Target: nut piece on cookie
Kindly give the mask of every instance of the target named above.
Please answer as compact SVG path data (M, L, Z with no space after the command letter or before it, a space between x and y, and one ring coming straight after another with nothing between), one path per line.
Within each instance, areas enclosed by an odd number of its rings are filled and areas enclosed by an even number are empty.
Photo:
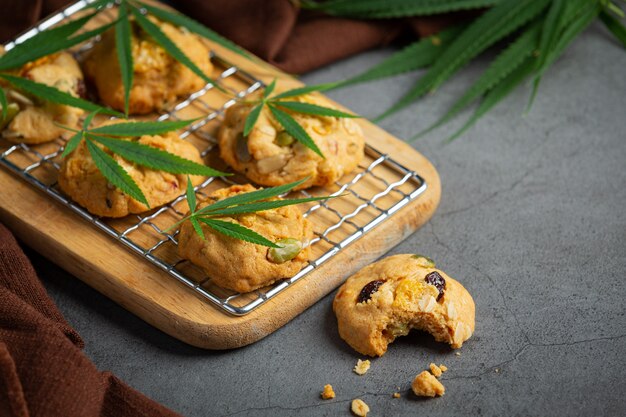
M284 244L282 252L274 249L226 236L203 224L201 225L205 238L204 240L196 233L191 222L185 220L180 230L178 250L180 256L199 266L212 278L212 282L221 287L244 293L269 285L278 280L292 277L306 265L310 251L308 243L312 237L312 228L310 223L296 206L288 206L252 213L221 217L220 220L236 223L253 230L279 245ZM198 210L216 201L239 194L257 190L252 185L235 185L228 188L221 189L209 195L208 199L198 205Z
M412 389L415 395L428 397L443 396L445 392L445 388L442 383L435 378L429 371L424 371L417 375L412 383Z
M325 400L332 399L336 396L334 391L332 385L328 384L327 383L324 387L323 391L321 393L321 398Z
M0 115L0 130L3 138L15 143L37 144L51 141L68 132L58 124L70 127L76 127L83 110L69 106L47 102L20 92L10 87L0 85L6 92L8 103L8 114L6 119L2 120ZM66 52L60 52L40 58L23 66L16 75L50 86L77 97L84 94L85 88L82 72L77 62L72 55Z
M359 375L364 375L370 368L371 364L369 360L364 360L359 359L353 370Z
M351 404L351 411L357 416L362 417L366 417L370 410L369 406L362 400L360 399L354 399Z
M139 186L151 206L149 207L129 196L108 182L98 169L87 148L85 141L82 141L74 151L64 159L60 171L58 181L60 188L76 202L87 209L92 214L105 217L122 217L134 213L140 213L167 203L184 193L187 185L187 174L173 174L136 165L117 155L113 154L101 145L96 144L113 157ZM141 144L163 150L189 160L202 164L203 162L199 152L195 146L181 139L174 133L169 133L165 135L145 136L137 138L124 138L124 140L135 141ZM197 185L205 179L201 176L190 176L193 185Z
M171 56L160 46L133 20L132 23L131 40L134 76L129 103L129 113L134 114L145 114L161 110L174 102L177 97L187 95L199 90L205 86L205 81ZM102 41L97 43L86 59L84 66L87 77L93 81L102 102L120 111L124 111L124 91L115 42L115 32L113 27L102 36ZM212 68L207 47L196 35L170 24L148 16L205 74L209 74Z
M475 307L472 297L462 285L434 266L430 260L420 256L406 254L392 256L365 267L347 280L340 288L334 300L333 308L337 317L340 336L359 353L372 356L381 356L386 352L388 345L399 336L407 335L411 329L423 330L429 333L438 341L447 343L454 348L458 348L474 333Z
M364 136L360 127L353 119L345 118L325 117L295 113L291 114L310 136L322 152L324 159L289 135L273 117L267 106L264 107L254 127L246 138L243 134L245 121L253 106L246 103L238 103L229 108L226 112L224 121L219 130L218 135L221 158L235 170L242 173L256 183L267 186L275 186L310 178L298 188L302 189L314 186L328 186L356 168L364 156ZM332 105L319 96L309 94L297 97L290 100L332 107Z

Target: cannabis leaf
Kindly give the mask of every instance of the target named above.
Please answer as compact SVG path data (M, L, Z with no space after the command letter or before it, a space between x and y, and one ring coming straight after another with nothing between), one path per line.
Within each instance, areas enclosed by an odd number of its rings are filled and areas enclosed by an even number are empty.
M411 44L400 51L395 53L380 63L367 70L360 74L345 80L337 82L332 88L334 89L359 83L366 82L397 75L429 66L439 57L451 41L454 40L466 26L457 26L452 28L444 30L439 34L427 37Z
M402 109L428 93L434 92L452 76L475 57L490 47L506 39L508 44L485 71L437 122L413 137L414 139L448 122L475 101L482 99L474 114L452 138L458 137L526 78L531 78L532 86L528 107L532 105L542 76L573 40L580 33L598 16L615 37L626 47L626 26L615 17L624 18L623 10L611 0L395 0L344 0L308 1L304 0L303 7L325 12L331 15L373 19L416 16L492 7L467 26L449 29L434 37L423 39L410 45L378 64L360 74L345 80L324 84L330 89L392 76L424 67L431 67L400 100L375 119L380 120Z
M141 7L145 8L149 13L163 21L166 21L178 26L183 27L232 51L249 59L253 58L250 54L231 41L221 36L200 23L188 17L178 13L172 12L141 2L139 3Z
M303 1L302 6L306 8L323 11L331 15L371 19L376 18L390 18L423 15L428 15L453 11L473 9L478 9L495 5L502 0L331 0L322 2L307 1Z
M0 124L4 124L4 123L8 116L8 104L9 106L7 99L4 89L0 88L0 105L2 106Z
M134 70L132 51L131 33L132 29L128 15L128 6L122 3L119 7L119 16L118 21L115 25L115 42L123 87L124 91L124 106L125 115L128 116L129 112L129 108L130 94L133 82Z
M131 7L131 12L137 22L142 29L172 57L187 67L206 82L216 85L215 81L209 77L162 31L156 24L151 21L137 8Z
M87 148L96 166L106 179L122 191L138 201L149 207L149 204L144 194L129 174L109 155L97 146L90 138L86 139Z
M607 11L603 10L600 14L600 18L605 25L622 44L626 49L626 27Z
M87 148L97 167L105 178L125 193L148 206L145 196L134 181L114 159L100 148L97 144L106 148L111 152L138 165L157 170L175 174L186 174L206 176L223 176L230 175L207 166L181 157L163 150L122 138L161 134L177 130L190 124L195 120L148 122L124 122L101 126L90 129L90 124L97 112L93 112L87 116L80 131L63 126L68 130L75 132L74 136L68 141L63 152L62 158L73 152L82 140L86 140Z
M39 58L68 48L82 41L69 38L98 13L92 13L76 20L60 26L40 32L23 42L16 45L5 54L0 57L0 71L17 68L29 62Z
M268 247L279 248L280 246L252 230L237 223L218 219L221 217L252 213L305 203L325 200L340 196L336 195L295 199L274 199L286 193L288 193L309 179L305 178L299 181L275 187L257 190L251 192L241 193L221 200L196 210L196 196L189 180L186 193L187 201L190 211L189 215L169 228L171 230L177 227L182 223L189 220L199 236L204 239L204 234L201 227L200 222L220 233L230 237Z
M78 108L91 112L95 111L123 118L122 114L113 110L101 107L95 104L77 97L53 87L24 78L4 73L0 73L0 78L3 78L16 88L27 93L46 101Z
M322 106L310 103L295 101L285 101L284 99L297 97L306 94L317 91L321 91L336 87L337 83L301 87L289 90L271 97L276 85L275 78L266 88L262 98L255 102L244 123L244 129L243 134L245 138L249 135L257 121L265 105L272 115L288 134L323 158L324 155L314 141L306 131L288 112L326 117L349 118L358 118L359 116L336 109Z

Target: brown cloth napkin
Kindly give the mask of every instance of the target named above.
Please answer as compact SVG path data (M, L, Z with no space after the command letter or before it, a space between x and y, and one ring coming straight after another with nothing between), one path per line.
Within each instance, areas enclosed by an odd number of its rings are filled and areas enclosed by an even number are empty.
M284 0L171 0L170 4L286 72L300 74L325 65L340 59L369 49L387 44L404 34L413 34L419 37L431 35L467 15L461 14L408 19L368 21L331 17L300 9L295 5L296 1ZM68 0L2 0L3 11L0 15L0 41L4 42L36 22L69 2Z
M84 344L78 333L70 327L46 293L30 263L9 231L0 224L0 417L128 417L132 416L159 417L174 417L178 415L139 393L108 372L100 372L81 350Z

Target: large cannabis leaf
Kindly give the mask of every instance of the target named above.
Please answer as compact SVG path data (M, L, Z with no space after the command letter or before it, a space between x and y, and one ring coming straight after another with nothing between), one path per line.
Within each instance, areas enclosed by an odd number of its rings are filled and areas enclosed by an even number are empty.
M329 0L320 2L304 2L304 7L323 11L332 15L365 18L406 17L481 8L492 6L473 22L465 27L449 29L434 37L424 39L414 43L361 74L347 80L326 84L330 89L391 76L425 67L431 67L400 100L380 115L377 120L387 117L415 102L426 94L434 92L457 72L485 50L506 40L503 50L485 71L436 123L413 137L418 137L448 122L475 101L482 100L474 114L462 128L450 138L457 137L525 80L531 78L532 88L529 105L531 105L543 75L577 35L599 16L602 21L621 43L626 47L626 29L619 19L624 17L623 10L610 0L373 0Z

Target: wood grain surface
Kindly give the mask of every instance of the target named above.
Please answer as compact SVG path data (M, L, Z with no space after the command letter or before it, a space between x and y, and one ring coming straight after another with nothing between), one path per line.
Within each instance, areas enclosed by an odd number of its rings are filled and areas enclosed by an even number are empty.
M0 180L3 190L0 194L0 219L25 243L89 285L154 326L176 338L195 346L211 349L223 349L239 347L258 341L283 325L341 284L350 274L381 256L425 223L434 214L440 199L440 180L435 168L425 157L406 144L366 120L358 120L369 144L416 172L425 179L428 186L424 193L325 263L249 314L239 317L228 315L211 304L158 268L147 262L70 210L5 169L0 169ZM217 54L265 82L278 79L278 89L283 90L302 85L297 80L259 60L249 61L217 45L207 42ZM217 92L209 92L202 100L218 109L226 99ZM348 210L351 203L337 199L332 202L338 210ZM218 127L219 119L203 127L204 133L211 134ZM246 83L229 78L226 82L237 90ZM373 215L364 209L356 218ZM390 171L380 171L379 176L394 175ZM195 116L199 110L195 108L195 113L184 113L183 116ZM0 149L5 149L9 144L0 143ZM51 169L47 176L56 175ZM350 180L353 175L348 175L344 180ZM369 187L366 181L360 187ZM325 222L321 215L317 221ZM221 72L217 67L215 77Z

